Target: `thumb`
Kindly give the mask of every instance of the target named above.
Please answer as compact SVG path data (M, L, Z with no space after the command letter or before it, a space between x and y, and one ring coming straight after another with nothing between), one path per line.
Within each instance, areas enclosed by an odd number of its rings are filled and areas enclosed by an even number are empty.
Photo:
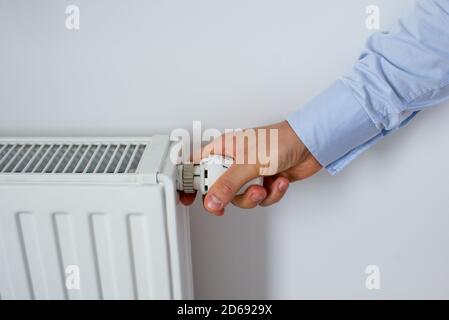
M232 164L226 172L218 178L214 184L210 188L204 200L204 206L208 211L221 216L226 205L227 205L232 201L236 194L241 188L244 185L251 180L259 176L259 172L256 165L240 164Z

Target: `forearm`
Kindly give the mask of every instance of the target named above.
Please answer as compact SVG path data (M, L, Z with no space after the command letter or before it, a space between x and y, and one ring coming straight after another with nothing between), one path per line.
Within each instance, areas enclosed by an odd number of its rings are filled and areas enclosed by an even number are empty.
M419 111L435 105L449 97L449 0L423 0L417 2L413 15L401 19L397 31L388 34L380 33L374 35L368 40L365 48L350 74L342 78L296 113L288 118L289 123L318 161L332 173L336 173L359 154L381 138L405 124Z

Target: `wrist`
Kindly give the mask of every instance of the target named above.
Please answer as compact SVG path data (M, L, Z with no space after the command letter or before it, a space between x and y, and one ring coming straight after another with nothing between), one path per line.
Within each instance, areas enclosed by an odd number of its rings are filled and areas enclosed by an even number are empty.
M280 170L284 170L296 165L302 162L311 155L309 151L290 125L287 121L283 121L276 125L278 132L278 152L279 158Z

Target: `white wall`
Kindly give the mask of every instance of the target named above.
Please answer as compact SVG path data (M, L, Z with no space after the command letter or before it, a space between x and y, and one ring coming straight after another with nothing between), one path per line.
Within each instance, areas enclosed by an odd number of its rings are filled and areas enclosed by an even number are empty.
M413 0L339 0L188 0L115 1L98 0L46 1L0 0L0 135L143 135L168 132L177 127L190 128L193 120L201 120L204 127L230 128L255 126L282 120L350 68L370 31L364 27L365 9L368 4L378 4L381 9L382 29L389 29L401 14L411 7ZM447 164L449 160L448 138L449 104L422 114L411 125L370 150L339 175L333 178L323 172L309 180L292 186L284 202L272 207L245 212L232 207L223 219L208 216L197 203L191 210L191 219L196 292L199 298L449 298L449 225ZM81 12L81 29L76 32L65 30L65 6L72 3L79 5ZM381 273L381 290L370 291L365 288L365 266L379 265Z

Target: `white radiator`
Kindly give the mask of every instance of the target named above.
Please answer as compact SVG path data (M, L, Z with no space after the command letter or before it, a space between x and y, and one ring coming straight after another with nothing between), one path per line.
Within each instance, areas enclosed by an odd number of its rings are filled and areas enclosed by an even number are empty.
M154 136L150 138L64 139L0 139L0 299L193 299L193 293L190 246L189 221L186 208L178 204L176 189L176 166L169 159L169 152L173 145L167 136Z

